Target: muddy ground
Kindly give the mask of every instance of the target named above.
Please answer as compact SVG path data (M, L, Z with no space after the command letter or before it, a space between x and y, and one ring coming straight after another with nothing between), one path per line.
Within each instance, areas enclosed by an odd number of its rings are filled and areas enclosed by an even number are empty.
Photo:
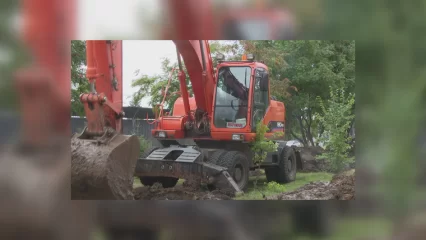
M330 182L313 182L302 187L294 191L280 194L266 198L266 200L331 200L335 199L338 200L355 200L355 170L350 170L334 176Z
M151 187L139 187L134 189L134 195L136 200L232 200L233 197L235 197L235 194L231 192L216 190L210 191L205 187L201 186L197 186L194 184L190 184L185 182L181 185L177 185L173 188L163 188L160 184L156 183Z
M181 185L177 185L173 188L163 188L160 184L156 184L151 187L139 187L134 189L134 196L136 200L231 200L236 195L232 192L221 190L217 190L209 191L207 187L191 183L185 182ZM258 169L250 172L250 176L259 176L264 174L263 170Z
M330 200L334 199L341 200L355 200L355 170L350 170L334 176L330 182L324 182L320 181L307 184L294 191L280 194L274 196L266 197L266 200ZM173 188L163 188L159 183L151 187L139 187L134 190L135 199L138 200L231 200L235 195L231 192L221 191L217 190L213 191L209 191L206 187L192 185L184 182L184 183Z

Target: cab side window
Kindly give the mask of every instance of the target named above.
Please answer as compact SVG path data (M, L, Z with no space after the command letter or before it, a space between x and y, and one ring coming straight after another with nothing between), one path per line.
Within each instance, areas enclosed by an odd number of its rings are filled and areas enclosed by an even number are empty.
M263 119L264 116L269 105L269 81L268 72L263 68L257 68L255 72L254 91L253 101L252 122L252 130L255 131L256 129L256 124Z

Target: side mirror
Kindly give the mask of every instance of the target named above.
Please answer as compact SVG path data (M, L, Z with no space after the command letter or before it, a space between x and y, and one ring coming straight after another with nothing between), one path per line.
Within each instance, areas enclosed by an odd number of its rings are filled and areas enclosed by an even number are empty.
M269 89L268 74L265 72L261 74L262 76L260 82L260 90L263 91L268 91Z

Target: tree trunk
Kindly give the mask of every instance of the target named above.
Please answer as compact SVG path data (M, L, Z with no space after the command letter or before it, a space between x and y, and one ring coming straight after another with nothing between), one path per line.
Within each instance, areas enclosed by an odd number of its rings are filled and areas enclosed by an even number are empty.
M300 116L296 119L298 119L299 125L300 127L303 140L303 144L306 145L308 145L308 142L306 137L305 130L303 125L302 116Z
M296 135L293 131L290 130L290 134L297 140L300 142L305 144L303 140L304 139L302 139Z

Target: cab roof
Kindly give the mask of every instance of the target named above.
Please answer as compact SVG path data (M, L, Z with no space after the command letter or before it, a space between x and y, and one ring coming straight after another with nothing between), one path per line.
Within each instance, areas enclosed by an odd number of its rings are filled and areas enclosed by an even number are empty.
M220 61L217 66L217 68L229 66L244 66L257 67L261 67L266 69L267 71L268 69L268 68L263 62L247 60L237 60L233 61Z

